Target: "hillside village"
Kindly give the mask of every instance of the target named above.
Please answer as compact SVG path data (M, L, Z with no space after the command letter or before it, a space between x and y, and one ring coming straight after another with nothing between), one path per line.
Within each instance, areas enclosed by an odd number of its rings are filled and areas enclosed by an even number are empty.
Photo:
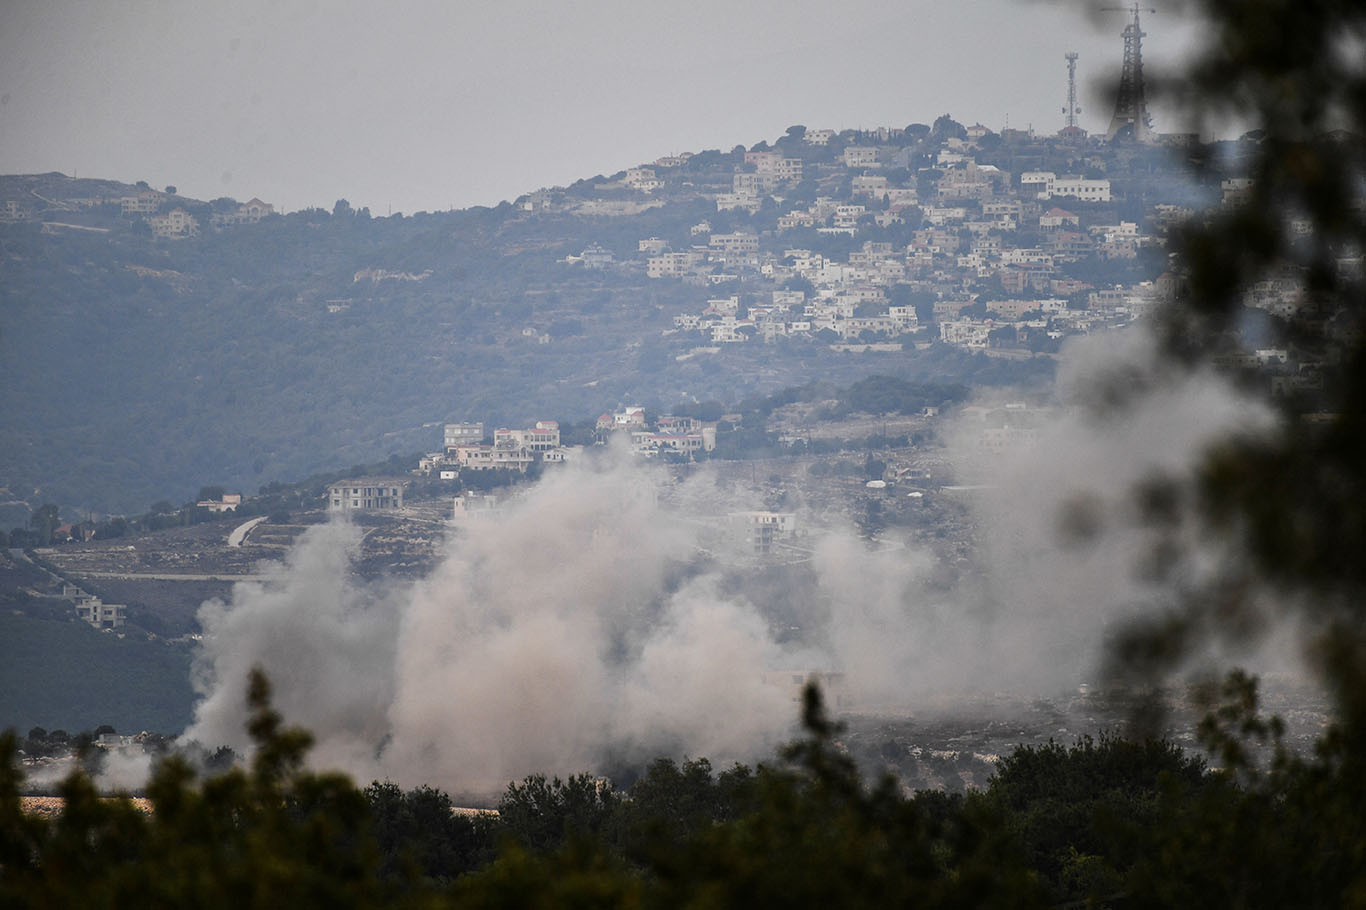
M709 347L749 342L814 341L848 353L886 353L936 343L1009 358L1056 352L1061 338L1133 322L1179 290L1165 260L1168 229L1210 204L1235 204L1249 190L1248 178L1232 173L1214 187L1192 182L1180 169L1199 141L1187 134L1157 136L1155 143L1109 142L1070 126L1053 135L959 124L946 114L933 123L868 131L792 128L780 139L730 151L672 154L613 175L523 195L512 206L524 217L569 215L611 220L702 200L716 212L670 237L637 237L633 249L593 243L561 260L567 266L697 287L696 306L674 314L667 334L694 345L678 359L711 352ZM258 222L275 214L269 202L221 199L207 205L141 185L131 195L106 181L85 181L87 195L12 197L0 202L0 222L40 221L44 232L111 230L89 222L91 212L146 226L157 239L182 240ZM1295 309L1300 291L1293 281L1259 287L1249 302L1279 316ZM422 282L433 273L361 268L354 282ZM520 334L542 345L555 340L542 326L527 326ZM328 312L344 312L350 305L338 301ZM333 213L352 211L342 199Z
M488 211L374 219L347 206L283 215L261 200L196 202L166 191L50 175L8 180L0 214L14 239L79 260L75 274L108 253L130 301L141 310L149 298L170 320L205 301L202 323L216 327L171 387L218 389L205 363L222 352L235 377L249 376L249 322L222 328L244 303L275 329L269 343L335 337L374 343L371 366L352 356L336 376L322 403L301 382L295 410L253 407L252 434L277 410L295 436L301 424L320 433L306 445L334 471L301 483L248 484L228 471L183 465L193 478L223 481L180 508L160 502L141 517L72 522L13 529L5 570L16 579L12 623L92 626L125 645L167 642L178 661L199 635L197 605L259 575L311 525L343 511L368 530L356 569L364 577L418 578L433 565L447 535L478 533L478 521L508 513L522 482L609 444L662 463L678 483L706 459L722 493L696 521L705 559L723 558L737 579L801 570L828 528L855 528L873 549L913 543L935 554L934 590L974 578L980 529L972 511L995 456L1033 446L1053 406L1038 386L1007 404L972 404L972 391L1048 375L1064 339L1138 321L1180 291L1166 254L1172 226L1213 207L1238 205L1251 186L1238 170L1239 150L1255 139L1225 144L1216 183L1196 182L1181 167L1203 149L1184 136L1143 143L962 126L945 115L930 126L839 132L794 127L771 145L674 155L620 173L530 194ZM1274 395L1311 397L1319 387L1318 364L1302 351L1251 345L1218 361L1270 384ZM267 244L307 251L255 285L196 269L223 250L253 257ZM1245 302L1264 319L1284 318L1303 307L1303 283L1292 272L1254 287ZM340 472L337 440L385 445L389 461ZM399 431L377 384L398 372L409 415ZM950 454L939 437L942 407L969 445ZM234 388L201 408L202 419L231 418ZM794 636L802 630L779 597L764 608ZM295 285L269 286L300 261L314 271ZM397 448L418 439L426 451L438 427L440 448L410 459ZM324 429L316 415L330 410L347 422ZM453 236L460 266L442 261ZM705 385L724 373L730 386Z
M509 233L534 236L537 224L574 226L565 235L595 238L562 257L545 245L546 281L659 295L676 306L658 322L656 348L677 365L719 356L764 363L811 348L888 365L908 355L947 349L1009 362L1053 358L1066 337L1127 325L1178 293L1179 281L1167 267L1170 228L1212 206L1237 206L1251 185L1237 170L1239 143L1229 144L1218 184L1200 184L1181 167L1200 148L1190 136L1162 136L1152 143L1108 142L1071 127L1053 135L961 125L945 114L933 123L865 131L792 128L772 144L667 156L613 175L531 193L494 211ZM503 497L478 475L524 476L584 455L584 447L618 441L633 454L683 465L705 458L766 458L771 508L722 514L740 553L763 556L794 541L800 521L783 503L782 487L800 488L873 536L885 521L923 525L956 468L906 436L835 440L826 447L809 422L756 419L756 413L676 413L620 403L594 420L565 427L552 418L505 425L503 417L442 423L442 447L421 457L408 475L341 476L318 496L327 510L411 515L410 486L424 485L421 502L444 488L442 517L457 523L499 511ZM260 200L201 203L147 187L46 176L28 178L30 203L11 194L0 203L0 219L53 237L142 231L169 250L286 219ZM1048 409L1022 403L985 409L954 402L985 455L1030 445ZM1279 395L1313 394L1317 367L1292 351L1256 348L1223 358L1226 367L1259 371ZM532 309L526 324L503 326L493 344L557 348L568 336L596 334L586 311ZM409 256L398 266L358 262L346 281L357 290L440 286L440 263ZM1301 306L1302 284L1291 275L1257 286L1245 302L1270 317L1285 317ZM123 626L126 609L68 584L60 590L82 620L103 629ZM242 495L224 493L193 504L195 514L237 512ZM333 292L321 317L350 317L361 297ZM917 411L917 433L932 440L941 401L934 398ZM180 272L130 265L140 279L186 283ZM845 476L834 466L849 449L866 452L866 464ZM340 200L330 218L370 219ZM949 506L925 526L954 524L961 510ZM273 507L265 496L242 516ZM588 324L566 330L565 318ZM970 542L960 527L956 548Z
M1193 143L1192 136L1164 136L1159 144L1108 143L1073 127L1047 138L1025 131L964 127L945 116L934 124L867 132L793 129L776 143L720 154L672 155L593 184L594 199L577 199L572 191L543 190L517 200L523 210L619 212L700 197L714 204L717 216L690 225L686 244L656 236L639 238L631 254L593 245L565 261L585 269L642 272L650 279L698 286L697 307L673 316L672 332L705 345L808 340L852 352L888 352L940 342L967 350L1016 357L1056 351L1060 338L1132 322L1175 293L1178 282L1166 268L1167 231L1207 202L1235 203L1248 181L1232 176L1215 188L1175 179L1172 168ZM1266 288L1256 303L1273 312L1295 306L1295 289Z
M429 446L430 427L474 417L508 428L629 403L671 414L680 402L735 401L821 378L848 384L874 374L983 386L1042 388L1065 339L1132 323L1180 291L1167 251L1174 225L1243 200L1251 188L1243 163L1256 137L1206 145L1185 134L1108 140L1068 126L1054 134L962 124L945 114L929 124L841 131L793 126L773 142L665 156L616 173L527 194L494 208L379 218L347 204L282 214L261 199L198 201L147 186L46 174L0 179L0 217L13 296L32 332L99 375L126 377L72 400L78 386L21 376L6 398L23 442L7 450L16 515L39 505L19 490L49 489L44 498L118 515L159 496L139 466L150 447L165 455L162 472L184 490L211 476L240 489ZM1314 397L1321 365L1305 352L1256 346L1224 357L1227 368L1259 373L1278 395ZM91 434L41 432L42 415L75 407L99 438L117 440L129 454L114 483L98 483L71 457ZM1303 282L1291 273L1251 288L1245 301L1264 319L1281 319L1303 306ZM520 437L457 453L461 466L525 467ZM166 398L136 432L112 418L131 383ZM687 457L705 448L699 428L664 427L642 444ZM267 383L264 370L284 362L295 375L290 382ZM77 315L99 346L59 330Z

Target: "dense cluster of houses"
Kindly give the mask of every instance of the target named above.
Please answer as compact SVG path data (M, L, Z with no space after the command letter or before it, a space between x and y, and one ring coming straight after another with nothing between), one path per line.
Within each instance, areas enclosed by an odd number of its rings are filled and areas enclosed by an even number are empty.
M583 445L563 445L558 422L541 419L527 428L497 428L488 433L482 421L444 424L442 450L423 455L413 473L445 480L457 479L462 471L504 470L526 474L535 465L564 463L582 452ZM666 456L688 460L715 449L716 424L682 416L661 416L650 422L641 407L627 407L600 416L594 425L593 444L606 445L619 435L633 454L643 457ZM327 508L336 511L401 511L409 479L386 477L357 477L337 481L327 489ZM495 500L478 493L468 493L456 498L455 517L464 518L488 512Z
M837 162L816 168L849 170L847 199L824 195L779 216L773 241L761 243L758 234L711 234L684 252L671 251L655 237L639 241L648 277L683 279L723 286L750 269L780 286L769 299L747 305L739 295L708 297L701 313L679 313L674 328L700 334L714 345L818 336L830 343L938 341L970 349L1025 346L1033 339L1084 332L1140 316L1161 293L1156 281L1136 287L1097 289L1063 274L1061 265L1087 258L1134 259L1143 247L1160 241L1133 222L1084 224L1080 211L1112 200L1110 180L1027 170L1016 180L998 167L975 160L976 142L989 133L977 125L963 138L948 138L936 154L928 181L909 168L911 151L897 146L859 145L846 147ZM737 170L732 193L717 196L717 209L740 207L758 211L761 195L804 177L800 159L790 162L775 151L748 152ZM903 223L911 209L918 224L906 245L868 239L844 258L781 243L784 234L798 229L855 237L866 229ZM934 300L933 320L892 298L897 285ZM1010 297L988 301L987 311L968 315L985 285L1000 287ZM829 141L828 131L808 131L808 142ZM1081 307L1075 304L1079 292L1090 292Z
M1189 205L1155 204L1140 222L1116 217L1118 196L1105 173L1110 147L1076 129L1046 140L1067 150L1060 158L1084 165L1082 174L1036 169L1010 173L998 166L1001 142L1018 142L1026 162L1044 140L1019 130L994 133L979 123L927 146L906 141L906 130L890 129L838 134L831 130L804 130L803 148L848 143L823 155L801 154L799 147L740 149L729 156L730 186L700 185L675 173L692 155L668 156L600 186L661 198L693 192L710 198L718 211L777 212L775 229L715 231L707 220L694 225L684 247L654 236L639 239L635 257L623 260L595 244L569 260L591 268L642 269L647 279L674 280L711 288L698 309L677 314L673 329L719 345L808 337L833 345L887 350L937 341L969 349L1046 350L1061 337L1130 322L1175 290L1170 274L1124 286L1094 284L1077 277L1071 263L1136 260L1147 247L1161 247L1167 226L1193 213ZM520 200L529 210L554 206L555 193L545 190ZM849 253L847 241L822 247L818 237L865 238ZM883 240L892 226L902 226L898 243ZM1246 189L1224 187L1226 197Z
M441 479L454 479L462 469L479 471L499 468L524 473L534 464L561 464L582 451L582 445L562 445L559 423L549 420L539 420L529 427L521 429L499 428L487 434L483 422L445 424L443 435L443 450L422 456L416 471L425 475L437 474ZM607 444L614 435L621 434L626 438L633 453L646 457L670 454L690 458L715 448L715 424L703 422L691 417L661 416L649 424L643 408L625 407L615 412L602 414L595 423L594 444Z
M651 425L642 407L627 407L615 412L601 414L595 423L595 441L599 444L606 444L613 434L621 433L628 437L631 451L639 456L651 457L667 454L692 458L699 454L712 451L715 447L716 425L690 417L664 415L657 418Z
M563 446L557 421L541 420L526 428L497 428L486 434L483 422L452 423L444 425L442 450L423 455L414 473L447 480L456 479L462 470L484 471L497 469L525 473L535 465L563 463L582 451L583 445ZM642 407L629 407L600 416L595 425L594 444L605 444L618 433L626 438L633 453L645 457L668 455L690 459L715 447L715 426L689 417L662 416L649 425ZM391 478L349 478L330 486L327 498L329 508L338 511L378 511L402 509L408 480ZM490 503L476 493L456 499L457 518L486 510Z
M498 428L486 437L483 422L445 424L442 450L424 455L415 471L421 474L436 474L442 479L455 479L461 469L482 471L496 469L510 470L524 473L535 463L562 463L571 450L561 445L559 426L556 421L542 420L525 429Z

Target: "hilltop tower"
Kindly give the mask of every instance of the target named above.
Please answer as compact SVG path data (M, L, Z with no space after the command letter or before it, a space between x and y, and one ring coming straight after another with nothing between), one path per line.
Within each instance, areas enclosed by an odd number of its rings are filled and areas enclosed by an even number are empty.
M1078 125L1078 116L1082 112L1077 100L1076 79L1076 63L1079 55L1075 52L1066 52L1065 57L1068 69L1068 83L1067 104L1062 108L1065 116L1065 126L1057 132L1058 139L1075 144L1083 142L1087 136L1087 132Z
M1068 70L1068 82L1067 103L1063 110L1065 117L1065 128L1077 128L1077 116L1082 112L1077 103L1076 84L1075 78L1076 64L1079 57L1078 52L1067 52L1065 56Z
M1132 20L1123 30L1124 48L1123 65L1116 100L1115 110L1106 135L1106 140L1111 140L1127 127L1131 127L1133 139L1142 142L1150 142L1153 137L1153 130L1146 103L1144 88L1141 51L1144 34L1140 25L1140 9L1136 2L1133 7L1124 11L1132 13Z

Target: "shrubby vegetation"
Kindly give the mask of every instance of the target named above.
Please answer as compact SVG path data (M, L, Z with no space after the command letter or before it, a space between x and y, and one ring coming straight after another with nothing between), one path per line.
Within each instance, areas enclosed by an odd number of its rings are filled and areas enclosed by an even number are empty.
M867 781L843 751L814 686L805 692L805 735L770 764L715 772L706 760L656 760L625 790L584 774L561 780L535 775L508 786L496 814L453 812L449 795L427 786L406 791L386 781L361 789L342 776L311 772L303 761L311 738L270 709L268 685L258 672L249 685L255 753L249 765L200 778L179 755L164 757L146 790L154 808L149 815L120 800L100 800L85 773L77 771L60 786L67 807L55 820L28 816L20 810L14 733L0 737L0 900L7 906L100 905L375 906L399 903L446 906L591 904L595 906L866 906L873 903L938 907L1029 906L1337 906L1366 881L1356 853L1363 831L1355 801L1362 786L1339 776L1359 761L1331 736L1321 756L1309 762L1277 751L1269 771L1244 763L1215 772L1169 743L1106 738L1018 749L1004 759L987 791L907 793L890 777ZM1208 746L1247 741L1246 691L1229 691L1230 701L1205 731Z

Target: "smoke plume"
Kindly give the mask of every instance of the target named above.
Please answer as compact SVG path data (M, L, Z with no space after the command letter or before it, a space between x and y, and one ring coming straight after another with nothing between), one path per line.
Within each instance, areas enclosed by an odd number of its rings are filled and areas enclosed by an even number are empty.
M243 687L249 667L260 664L274 683L277 708L318 737L314 760L367 780L375 776L485 796L528 772L569 773L664 755L710 756L716 762L762 758L795 728L792 679L810 670L842 671L856 703L867 709L912 705L924 696L963 691L1057 692L1094 675L1106 627L1161 600L1134 563L1151 533L1132 522L1129 489L1159 471L1183 471L1209 442L1230 431L1268 426L1268 417L1221 383L1204 376L1164 377L1145 335L1135 333L1077 344L1059 369L1058 406L1021 444L997 455L980 454L980 419L966 416L951 437L952 454L985 490L969 495L978 535L976 567L950 589L932 583L934 556L892 536L873 546L830 516L802 515L814 529L808 572L813 586L798 635L787 617L727 581L727 548L741 545L717 531L719 516L751 506L706 475L673 485L666 472L617 451L552 470L500 514L451 534L436 569L420 582L363 584L349 570L361 533L343 520L311 529L265 582L238 584L229 603L207 602L200 613L205 635L194 678L202 699L186 738L245 749ZM1069 521L1102 530L1097 534L1068 534ZM1116 388L1128 396L1124 409L1110 407Z

